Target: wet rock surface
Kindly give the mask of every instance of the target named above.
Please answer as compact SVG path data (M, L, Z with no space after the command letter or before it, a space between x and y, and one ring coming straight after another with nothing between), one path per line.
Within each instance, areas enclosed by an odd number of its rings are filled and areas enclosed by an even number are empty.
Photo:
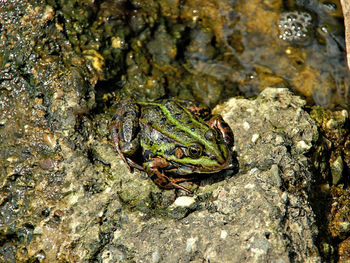
M302 108L305 102L285 89L267 89L255 100L233 99L218 109L235 132L235 148L240 169L237 174L223 174L219 180L210 177L195 184L196 189L193 197L181 197L174 191L161 191L145 174L137 172L131 174L115 152L109 140L108 127L109 114L100 114L91 119L83 115L72 115L70 121L52 131L53 138L47 137L46 142L54 141L51 145L58 160L53 167L48 160L31 173L11 173L8 169L3 178L1 192L5 195L1 203L2 212L1 230L3 242L2 251L2 260L9 261L39 260L45 262L76 262L100 260L104 262L188 262L192 261L235 262L247 261L268 263L271 259L286 262L293 260L314 262L320 259L314 242L317 232L314 222L314 216L307 199L307 192L312 180L309 166L305 156L317 138L317 131L314 122ZM68 110L73 107L70 96L56 100L52 104L60 102ZM278 128L274 122L279 115ZM73 122L75 126L66 126Z
M176 197L175 191L160 191L145 175L138 173L130 174L109 143L102 138L91 143L92 150L95 161L109 166L108 174L92 175L93 170L87 170L82 180L91 183L88 197L79 194L75 197L74 214L65 218L66 224L87 230L80 242L92 244L98 242L94 256L107 262L133 260L137 262L182 262L210 260L212 262L239 262L246 260L259 262L273 259L285 261L294 260L318 261L319 257L314 241L317 234L313 213L307 201L307 192L312 180L309 165L304 155L309 151L318 134L315 124L308 114L300 108L306 103L285 89L267 89L254 101L232 99L228 103L217 109L231 126L235 134L237 156L241 171L234 175L223 175L224 180L215 180L208 178L199 182L193 197ZM102 137L108 136L104 117L100 116L99 123ZM93 216L90 223L82 223L89 214ZM75 186L75 193L82 192L80 183ZM279 117L278 130L274 125ZM92 256L91 252L86 251L88 258ZM101 191L94 193L93 188L97 188Z
M237 12L230 1L204 6L201 1L188 2L181 11L177 7L179 2L133 1L130 5L123 1L102 1L98 7L94 1L11 1L1 1L0 29L0 262L181 262L200 261L221 262L320 261L315 241L318 233L309 199L313 179L309 158L318 137L315 123L304 109L305 102L285 89L267 89L254 100L233 99L216 108L216 112L222 114L235 133L235 150L239 166L234 172L224 172L185 185L195 191L193 196L185 196L180 192L160 190L143 172L130 173L113 148L109 137L108 124L113 112L109 104L114 99L111 93L121 91L141 97L158 98L169 88L171 95L182 97L192 96L209 105L215 105L225 94L236 94L237 86L254 94L269 85L285 86L285 80L269 68L258 63L243 69L238 57L245 61L261 57L252 53L235 26L239 22L241 27L250 16L239 18L238 13L249 7L245 5ZM345 112L334 114L334 122L315 122L325 129L327 139L347 137L333 146L335 150L328 167L322 167L324 155L320 154L322 176L336 185L348 181L344 173L349 166L349 143ZM348 258L349 242L347 189L334 189L330 229L335 237L343 239L339 247L340 259ZM286 52L298 66L292 67L294 76L300 76L298 88L308 75L314 85L313 69L303 63L307 60L289 45ZM267 29L272 28L277 19L268 12L271 23L248 22L243 38L253 33L255 40L248 43L256 49ZM270 62L280 69L279 60L275 59ZM187 26L175 25L180 18ZM160 12L166 22L158 23ZM331 176L327 176L327 168L331 168ZM225 55L216 52L218 46ZM323 61L328 59L320 53ZM257 49L265 54L265 49Z

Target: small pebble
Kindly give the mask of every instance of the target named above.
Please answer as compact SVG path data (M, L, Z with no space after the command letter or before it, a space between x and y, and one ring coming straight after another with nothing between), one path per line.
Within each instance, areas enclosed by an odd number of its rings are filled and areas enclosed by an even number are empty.
M245 121L243 124L243 127L246 131L250 129L250 127L249 123Z
M288 196L286 192L283 192L281 196L281 197L284 202L287 202L288 198Z
M173 205L179 207L188 207L192 205L195 201L196 200L192 197L188 196L181 196L179 197L178 197L175 201Z
M186 251L189 253L193 252L194 250L195 252L196 247L196 243L197 239L196 238L192 238L192 237L188 239L187 238Z
M249 183L245 185L244 188L245 189L252 189L256 187L254 186L256 185L252 184Z
M303 152L310 149L312 147L308 145L305 143L306 142L302 140L298 142L297 145L297 150L298 148L299 152Z
M260 135L258 134L253 134L252 137L251 141L254 143L259 139Z
M249 175L255 174L254 173L259 171L259 169L255 167L253 168L249 171Z
M50 170L54 168L57 164L57 162L51 158L47 158L40 162L40 164L39 164L42 169L46 170Z
M220 236L221 239L225 239L226 238L228 234L227 231L223 230L222 229Z
M341 112L343 116L347 119L348 117L348 111L346 110L342 110L342 112Z
M44 133L42 136L43 140L49 147L53 149L54 148L56 147L56 141L54 137L51 133Z

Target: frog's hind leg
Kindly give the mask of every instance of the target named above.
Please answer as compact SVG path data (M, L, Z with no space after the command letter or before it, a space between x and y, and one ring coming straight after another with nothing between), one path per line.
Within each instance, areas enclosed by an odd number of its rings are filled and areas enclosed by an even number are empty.
M151 178L160 188L169 189L173 189L175 188L183 190L188 193L193 193L190 190L176 183L176 181L172 178L168 177L162 173L158 170L158 172L155 172L152 176L151 174Z
M120 142L119 138L120 130L119 128L120 122L115 120L111 122L110 127L110 132L113 142L114 145L117 151L121 157L123 161L127 164L129 170L131 173L131 169L129 163L121 150L120 146Z
M150 176L154 183L157 184L160 188L167 189L171 189L175 188L184 190L185 192L192 193L190 190L178 184L177 182L184 181L186 181L181 179L180 178L176 180L176 179L166 176L163 172L160 171L161 168L165 168L170 164L164 159L159 157L155 157L157 158L152 159L144 164L145 170Z
M130 156L136 153L139 148L138 120L139 116L139 109L137 104L131 101L127 101L120 104L117 109L116 113L113 118L109 125L110 131L114 146L124 162L127 164L129 171L131 171L131 167L136 168L142 170L140 165L137 164L129 158L124 155Z

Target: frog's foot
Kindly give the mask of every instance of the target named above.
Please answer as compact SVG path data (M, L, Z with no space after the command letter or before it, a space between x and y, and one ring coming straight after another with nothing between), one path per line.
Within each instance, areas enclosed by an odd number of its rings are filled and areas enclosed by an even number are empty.
M160 168L164 168L168 166L169 166L169 164L165 159L158 157L157 157L146 163L144 163L145 169L146 171L150 176L154 183L157 184L160 188L167 189L173 189L175 188L183 190L188 193L193 193L190 190L178 184L177 182L186 181L186 179L181 178L175 179L167 176L162 172L158 169Z
M173 189L175 188L183 190L188 193L192 194L192 191L176 183L176 180L173 179L166 176L162 173L158 171L159 173L160 174L156 173L150 176L154 183L156 183L160 188L167 189Z
M234 143L234 138L233 133L231 129L228 124L224 121L220 115L213 115L208 122L209 126L218 130L222 135L226 144L230 147L232 147Z

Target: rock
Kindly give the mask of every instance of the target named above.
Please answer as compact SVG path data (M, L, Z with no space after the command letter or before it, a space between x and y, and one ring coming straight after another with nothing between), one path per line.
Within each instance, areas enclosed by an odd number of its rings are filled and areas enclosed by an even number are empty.
M349 150L349 122L348 113L346 110L334 111L327 110L320 107L314 107L310 114L317 123L320 130L321 139L315 152L313 160L315 165L322 177L324 181L332 185L345 184L348 178L345 175L349 174L350 161L349 156L350 151ZM326 169L328 165L330 169ZM330 173L331 178L328 177Z
M266 89L256 100L232 99L215 110L219 113L221 109L224 118L231 126L235 135L235 148L241 171L227 180L200 186L196 197L211 191L211 198L206 200L196 207L191 197L179 197L173 205L179 205L179 200L191 200L192 210L188 210L186 217L179 220L153 217L146 221L144 215L136 212L127 214L127 218L113 234L114 238L107 249L118 247L123 248L123 253L137 262L188 262L192 261L229 262L267 262L271 259L280 262L300 261L309 262L321 262L315 242L317 231L313 212L307 200L307 191L312 181L309 165L304 156L310 148L297 149L297 144L302 141L307 145L312 145L317 139L317 130L312 118L301 108L305 102L285 89ZM253 144L250 139L256 133L260 133L260 139ZM246 129L244 123L249 123L250 128ZM198 197L195 202L201 203Z
M185 196L181 196L177 198L174 202L174 206L187 207L191 206L194 202L195 204L195 199L193 197Z
M333 185L337 185L340 181L342 178L343 170L344 166L342 157L341 155L335 156L334 157L333 152L330 161L330 166L332 177L332 181Z
M249 170L257 167L262 170L266 170L278 166L285 190L294 191L299 191L310 186L312 178L309 169L309 165L304 155L310 150L313 144L317 140L318 136L317 128L314 121L310 117L308 113L302 110L305 101L293 95L285 89L276 89L268 88L263 91L257 99L253 101L236 99L232 99L225 104L217 107L214 112L220 113L233 130L235 137L235 147L240 163L240 170ZM260 137L256 142L251 141L258 133ZM268 180L271 182L271 176Z
M119 239L113 239L114 247L124 247L124 252L133 251L132 258L137 262L151 262L154 254L162 262L180 262L199 261L222 262L267 262L271 259L280 262L298 261L311 262L321 262L315 242L317 231L313 212L307 200L307 191L312 181L310 167L304 155L311 147L298 148L298 143L302 142L306 145L313 145L318 135L314 122L302 108L305 102L285 89L266 89L256 100L232 99L216 109L232 127L235 135L235 148L240 167L240 172L226 181L200 187L197 192L198 196L210 189L214 189L210 200L205 201L205 206L212 209L197 209L189 213L187 217L180 220L173 220L153 218L145 222L143 216L136 213L129 214L130 223L125 223L121 227L124 231L117 230L114 234ZM261 138L253 144L251 137L259 132Z
M302 108L305 102L287 90L288 89L265 89L255 100L233 99L215 109L216 113L220 113L232 128L235 136L235 149L240 171L234 175L227 173L219 180L213 176L200 181L194 195L176 197L175 191L162 191L143 173L130 173L107 139L110 134L104 119L109 117L104 114L98 115L92 122L79 116L70 116L80 125L78 132L68 125L60 126L65 132L55 132L57 154L60 160L50 173L39 170L36 175L42 179L33 181L30 190L22 190L20 182L10 176L5 185L13 198L1 208L3 215L10 215L11 225L5 231L25 241L16 244L18 251L27 251L13 256L20 261L25 258L76 262L87 261L118 262L131 260L137 262L243 262L268 262L272 259L279 262L320 262L319 252L315 244L317 233L313 212L308 201L308 192L312 182L311 167L305 156L319 136L314 122ZM24 193L30 214L23 217L11 208L17 205ZM69 110L69 100L60 98L60 102ZM19 211L24 211L25 207L19 206ZM10 253L2 248L2 252Z
M17 5L2 14L2 29L8 32L0 48L2 52L0 101L4 110L0 112L1 165L0 214L0 262L7 262L127 262L240 262L244 261L255 262L319 262L320 258L315 242L317 231L313 212L308 201L308 193L312 182L311 167L306 156L317 139L318 134L314 122L302 108L306 102L285 89L265 89L256 100L232 99L216 109L232 128L235 135L235 149L239 166L238 174L221 173L221 177L213 175L193 186L194 196L177 196L176 191L161 191L143 172L130 173L115 151L110 141L108 127L109 114L95 108L95 82L104 76L99 70L103 62L114 61L119 62L119 50L114 59L98 60L100 53L85 53L85 60L75 53L80 42L73 26L79 28L77 21L90 14L85 9L80 12L71 12L74 1L65 7L63 15L70 23L66 23L69 41L62 31L61 18L55 21L51 8L42 4L35 7L25 1L11 1ZM345 220L342 225L335 225L335 232L350 231ZM99 41L88 35L87 43L98 49ZM121 16L116 5L112 18ZM106 21L109 1L104 8ZM154 47L150 46L154 56L158 55ZM106 30L114 37L114 31Z
M332 195L331 209L328 220L329 220L329 230L332 236L340 239L344 239L348 237L350 232L350 187L344 188L346 187L332 186L331 191Z
M350 260L350 238L347 238L347 239L341 242L339 246L339 262L349 262Z

